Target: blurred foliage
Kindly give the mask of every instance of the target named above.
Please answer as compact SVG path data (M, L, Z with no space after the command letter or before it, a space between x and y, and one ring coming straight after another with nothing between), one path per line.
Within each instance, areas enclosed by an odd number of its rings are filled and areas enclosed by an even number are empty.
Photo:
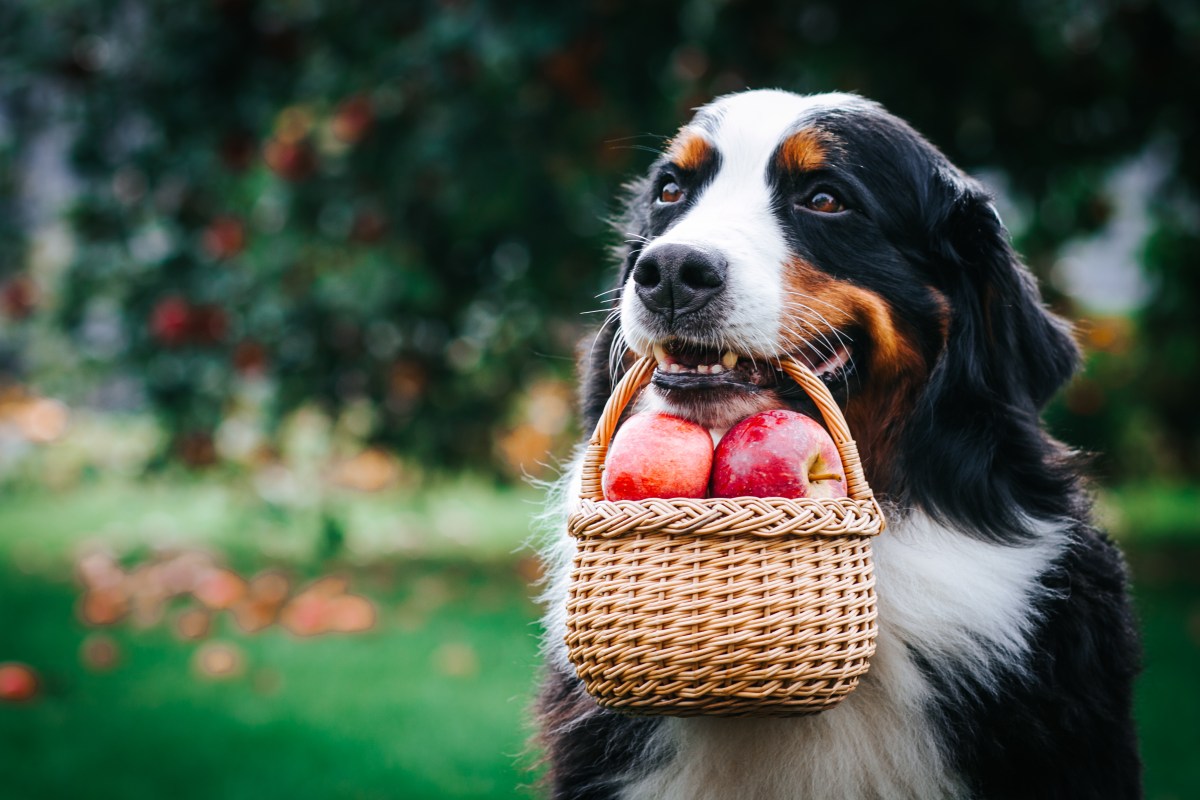
M269 430L291 410L313 404L360 435L427 464L502 463L528 469L532 454L569 438L566 421L539 425L547 398L559 397L584 310L602 306L612 234L603 228L622 180L639 170L695 105L746 86L861 91L909 120L964 167L996 174L1020 209L1019 244L1038 273L1048 276L1063 242L1105 228L1114 207L1102 180L1110 169L1155 145L1171 150L1171 171L1153 201L1157 231L1145 254L1153 297L1129 330L1124 354L1100 350L1086 378L1104 402L1079 402L1079 388L1052 412L1055 427L1077 443L1116 453L1109 468L1117 477L1150 437L1156 468L1200 472L1200 424L1189 400L1200 390L1196 322L1200 151L1183 145L1196 136L1200 72L1200 12L1174 0L877 4L853 11L827 2L542 3L457 0L399 3L221 0L179 4L165 0L0 2L0 330L10 342L0 355L50 393L114 385L156 410L170 434L165 450L197 465L214 460L221 420L256 402ZM20 204L18 189L39 181L47 139L69 142L69 247L58 263L19 235L40 224ZM1070 299L1052 290L1051 301L1070 313Z

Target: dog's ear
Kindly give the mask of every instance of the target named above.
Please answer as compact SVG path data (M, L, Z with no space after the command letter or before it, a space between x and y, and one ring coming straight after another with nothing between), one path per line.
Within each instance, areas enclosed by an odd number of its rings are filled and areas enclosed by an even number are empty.
M944 294L950 315L946 341L905 431L900 503L925 508L939 518L953 521L987 539L1015 542L1033 535L1031 520L1064 519L1075 512L1076 463L1072 454L1047 434L1040 421L1041 408L1074 371L1080 357L1067 323L1045 308L1032 275L1017 257L992 203L983 188L956 172L942 175L931 205L922 257L938 290Z
M964 376L982 390L1013 405L1039 411L1078 368L1080 356L1068 322L1045 308L1034 277L1012 248L1009 237L987 192L977 183L956 173L939 174L945 198L940 218L931 232L939 282L951 301L952 315L945 358L953 359L957 368L967 370Z

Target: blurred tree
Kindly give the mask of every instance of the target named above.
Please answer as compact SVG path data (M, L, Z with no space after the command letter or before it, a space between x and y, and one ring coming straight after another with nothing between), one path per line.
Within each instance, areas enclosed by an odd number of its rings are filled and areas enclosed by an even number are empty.
M198 464L212 458L212 431L240 385L253 377L270 385L278 413L315 399L332 411L371 400L370 436L426 462L452 465L491 458L515 391L547 372L566 372L580 311L602 305L610 235L602 225L621 180L642 166L691 109L719 94L751 86L861 91L909 120L965 167L999 172L1028 211L1020 245L1044 276L1065 240L1105 226L1111 205L1100 177L1165 136L1181 145L1197 133L1195 97L1200 96L1200 16L1191 5L1168 0L877 4L851 11L838 4L696 0L677 6L609 0L577 5L450 0L404 3L127 0L119 4L65 0L39 5L0 0L0 148L15 159L37 129L67 131L79 192L69 216L77 247L56 294L35 299L13 227L16 174L0 167L0 260L8 328L36 307L53 316L78 343L72 373L133 375L173 433L175 452ZM1145 392L1126 399L1182 437L1178 464L1197 470L1196 418L1174 404L1172 386L1196 387L1194 302L1200 154L1180 145L1156 242L1146 254L1158 299L1142 318L1156 346L1146 350ZM1092 445L1112 444L1086 414L1061 407L1055 423Z

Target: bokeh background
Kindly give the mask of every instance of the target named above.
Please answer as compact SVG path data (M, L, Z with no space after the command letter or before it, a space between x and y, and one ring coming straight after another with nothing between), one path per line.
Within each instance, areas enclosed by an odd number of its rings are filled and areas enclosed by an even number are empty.
M303 797L503 798L527 796L537 775L526 713L536 674L538 564L527 541L540 492L528 479L550 479L578 433L572 400L575 343L604 316L615 198L696 105L742 87L857 91L883 102L993 188L1008 226L1055 308L1076 320L1088 367L1053 403L1046 420L1059 437L1094 452L1100 518L1127 550L1148 652L1137 701L1151 799L1200 797L1200 303L1200 6L1180 0L840 4L828 2L542 3L471 0L381 3L323 0L0 0L0 793L10 798Z

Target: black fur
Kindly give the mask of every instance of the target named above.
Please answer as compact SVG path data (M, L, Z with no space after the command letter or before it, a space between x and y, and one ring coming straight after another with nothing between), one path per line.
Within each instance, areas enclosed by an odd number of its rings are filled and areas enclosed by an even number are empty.
M1043 431L1039 416L1043 406L1076 369L1080 357L1065 322L1045 310L1032 276L1016 256L985 192L960 174L935 174L932 194L934 226L926 260L952 309L950 336L907 430L902 454L906 501L997 540L1020 538L1029 519L1070 519L1078 502L1078 460Z
M553 668L547 668L538 702L538 709L543 728L542 738L549 770L546 779L552 800L607 800L615 797L621 781L635 768L653 768L657 760L648 750L651 735L661 722L660 718L623 716L599 708L575 675L566 675Z
M1078 527L1074 544L1043 578L1053 598L1035 611L1044 617L1034 636L1027 674L1009 672L998 691L989 691L970 676L931 675L942 701L937 713L944 725L947 747L977 798L1025 800L1118 800L1141 797L1141 767L1131 715L1133 682L1139 669L1139 639L1128 602L1123 560L1108 538L1084 526Z
M990 676L941 674L917 652L939 699L931 715L940 725L945 752L976 798L1139 798L1140 766L1132 717L1132 691L1140 650L1123 561L1113 543L1090 526L1079 458L1046 432L1040 421L1041 409L1077 368L1080 356L1066 323L1045 309L1032 276L1014 252L987 193L907 125L866 100L853 99L838 109L822 109L795 125L819 131L831 142L823 168L798 176L772 173L776 212L793 251L832 277L884 296L927 368L888 465L872 464L872 453L863 453L871 484L894 516L915 508L985 541L1016 547L1036 536L1034 519L1071 527L1071 543L1043 576L1046 598L1028 612L1035 621L1030 658ZM541 700L553 798L616 798L616 776L648 765L647 743L658 721L623 717L599 710L572 676L550 671ZM714 174L681 175L660 159L645 178L630 185L619 227L624 244L618 249L622 285L646 240L659 236L686 207L655 209L653 199L667 173L689 192L688 204L700 197ZM581 363L583 424L592 428L623 365L609 360L618 325L602 327ZM835 190L854 213L818 217L798 210L796 201L819 189ZM873 376L858 373L839 397L858 392Z

